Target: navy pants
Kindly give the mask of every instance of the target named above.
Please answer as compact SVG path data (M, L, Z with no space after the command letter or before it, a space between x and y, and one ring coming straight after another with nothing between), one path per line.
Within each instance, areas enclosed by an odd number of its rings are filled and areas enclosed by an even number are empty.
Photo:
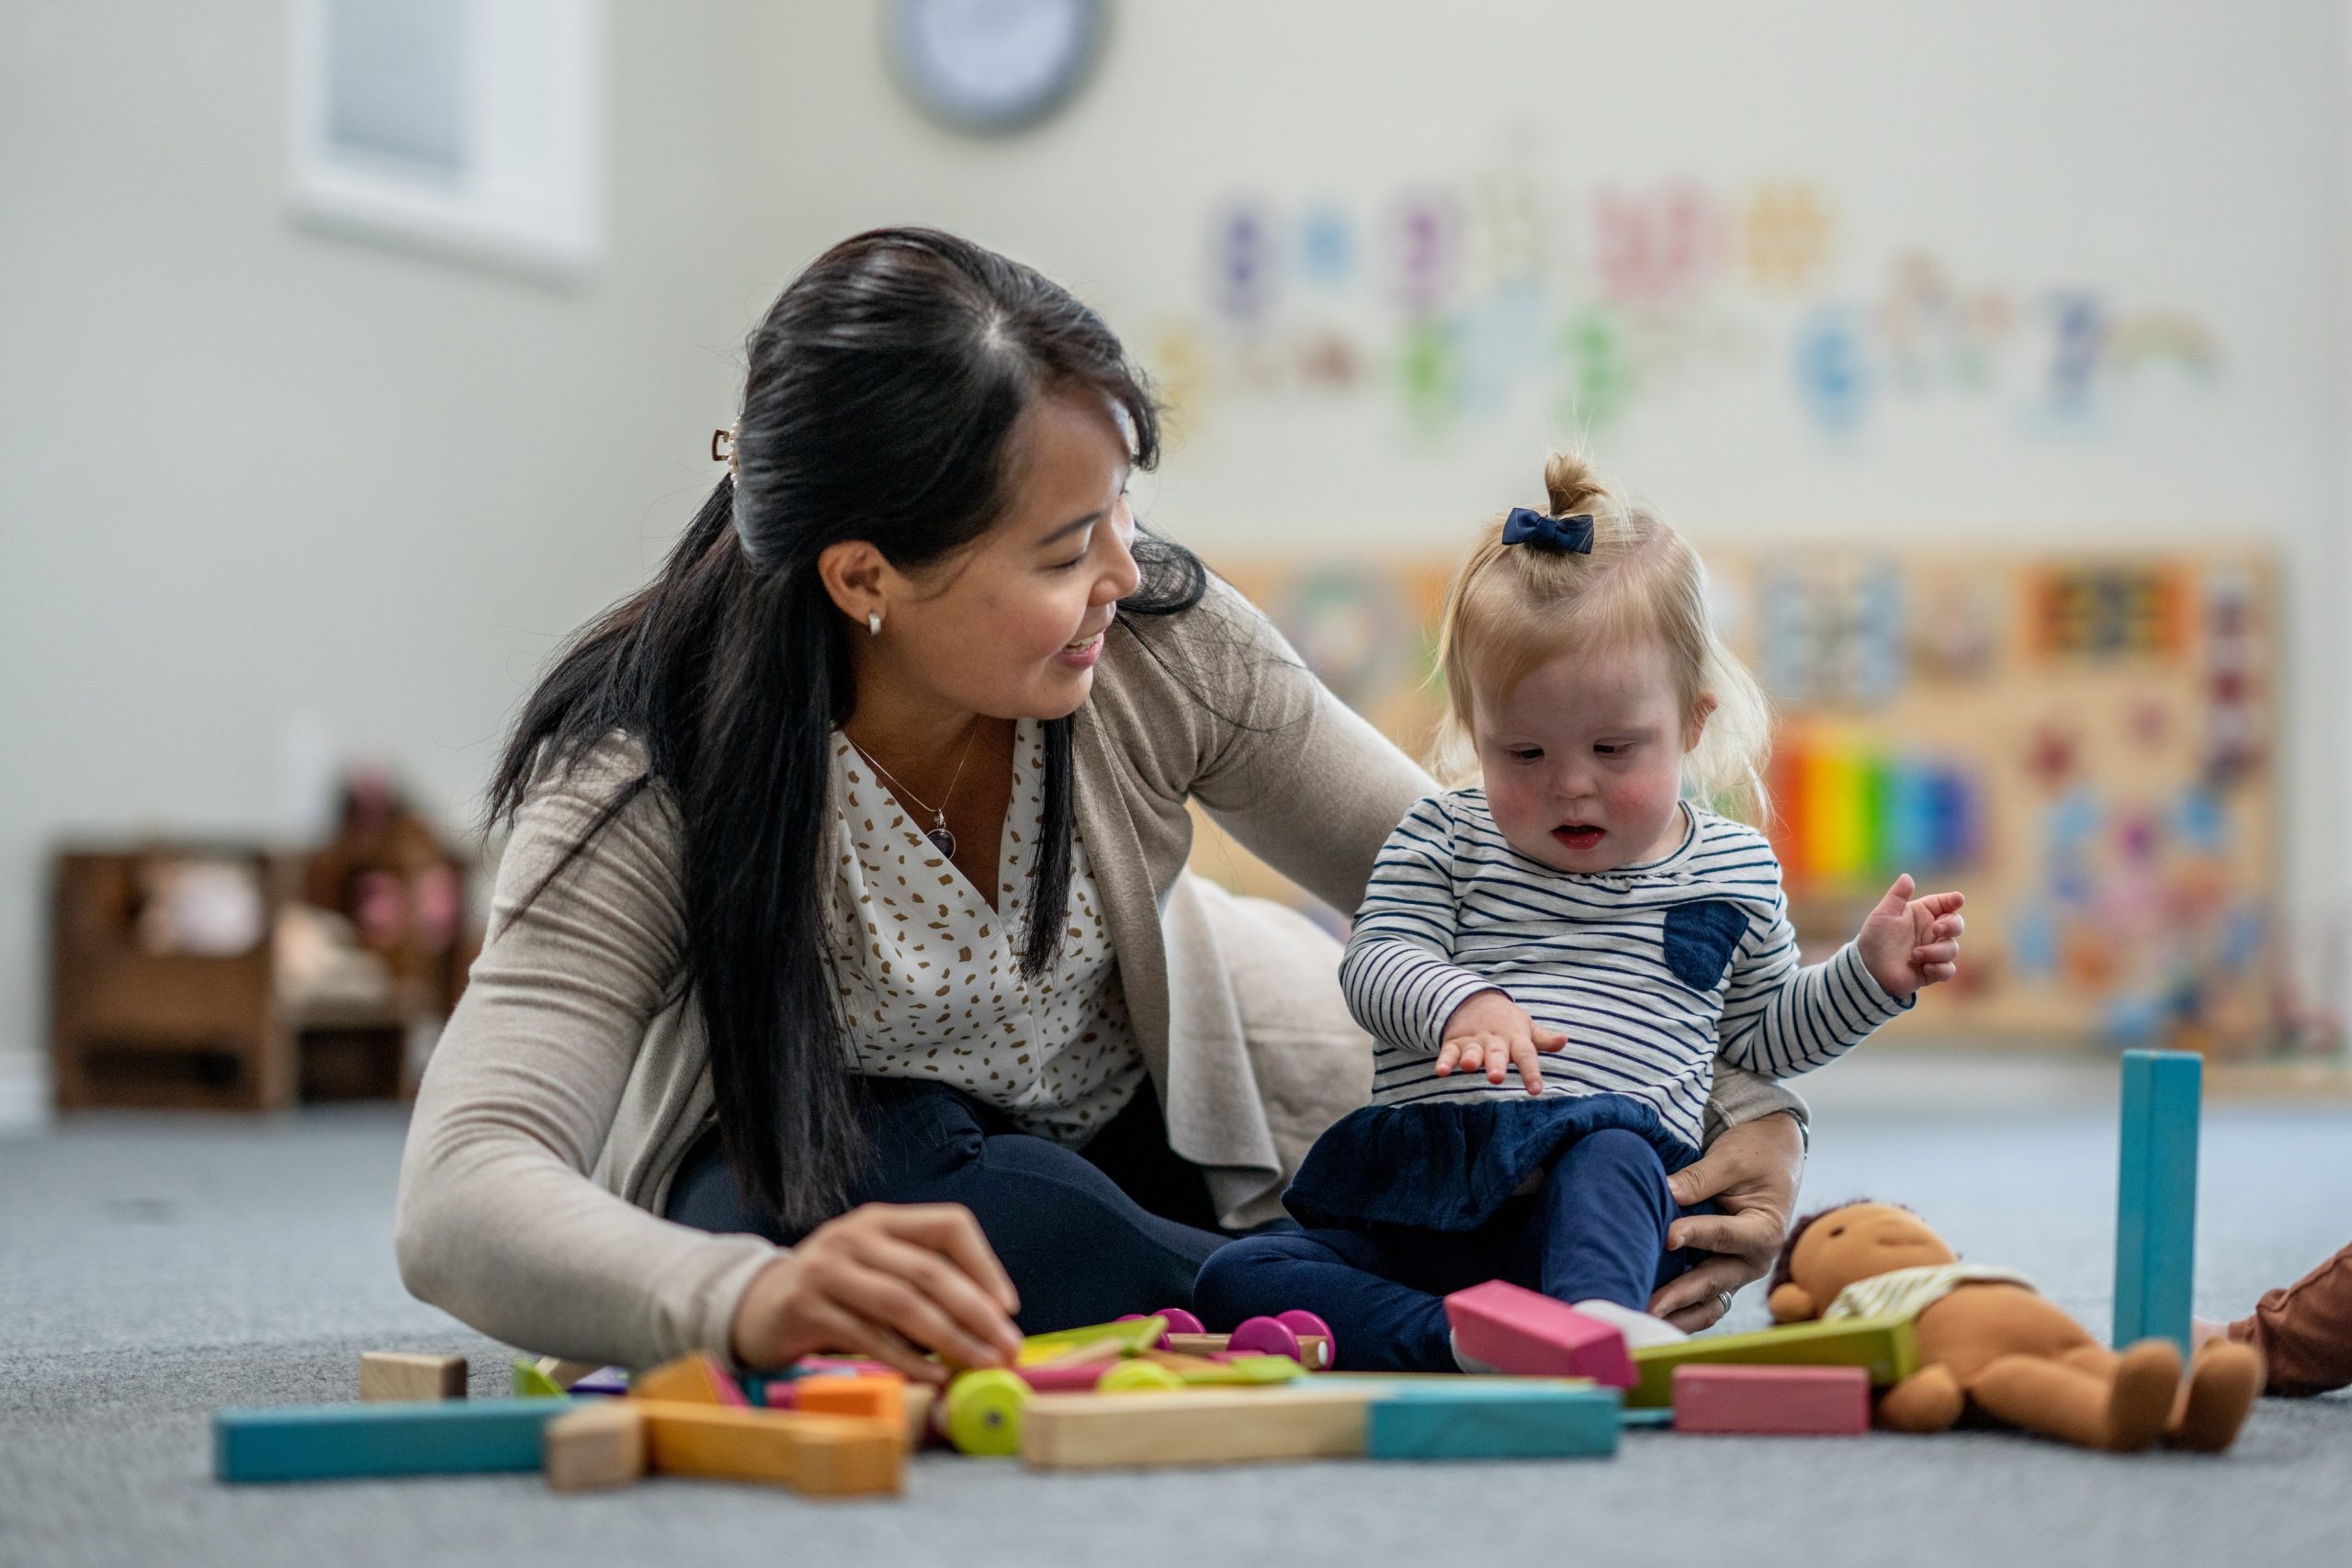
M866 1202L956 1202L971 1209L1016 1287L1023 1306L1016 1321L1024 1333L1047 1332L1174 1306L1191 1307L1196 1272L1228 1236L1219 1230L1202 1171L1169 1148L1162 1112L1149 1084L1080 1150L1016 1132L1002 1112L943 1084L869 1077L865 1113L871 1154L850 1195L851 1205ZM787 1233L746 1202L713 1129L690 1149L671 1189L664 1213L673 1221L714 1233L750 1233L789 1246L806 1233Z
M1244 1318L1302 1307L1323 1317L1333 1332L1345 1370L1423 1372L1456 1371L1442 1295L1498 1277L1566 1302L1600 1299L1645 1312L1653 1292L1695 1262L1690 1248L1668 1254L1664 1243L1668 1225L1682 1213L1713 1213L1712 1202L1684 1212L1669 1194L1664 1164L1647 1138L1613 1127L1584 1134L1558 1155L1533 1195L1509 1200L1490 1222L1475 1231L1453 1232L1391 1225L1312 1229L1237 1240L1210 1258L1194 1286L1195 1307L1211 1329L1229 1329Z

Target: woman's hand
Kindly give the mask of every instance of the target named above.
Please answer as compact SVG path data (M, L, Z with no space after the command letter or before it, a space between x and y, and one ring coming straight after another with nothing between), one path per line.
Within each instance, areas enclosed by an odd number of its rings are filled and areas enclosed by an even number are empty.
M1702 1158L1668 1178L1675 1201L1687 1208L1711 1198L1724 1211L1720 1216L1693 1215L1674 1221L1666 1236L1669 1250L1690 1246L1713 1254L1655 1293L1648 1310L1690 1333L1712 1325L1728 1311L1731 1292L1770 1272L1789 1225L1804 1164L1803 1139L1794 1115L1783 1111L1730 1127L1717 1136Z
M1445 1023L1441 1049L1434 1066L1435 1076L1449 1076L1458 1067L1465 1072L1484 1070L1491 1084L1503 1084L1509 1066L1518 1065L1525 1092L1535 1096L1543 1091L1539 1053L1558 1053L1566 1043L1566 1034L1539 1025L1501 990L1492 989L1476 993L1458 1006Z
M1020 1306L1015 1290L970 1211L958 1204L867 1204L820 1225L755 1276L736 1310L729 1336L737 1361L756 1368L777 1367L820 1350L851 1352L881 1360L920 1382L944 1382L954 1368L1009 1364L1018 1358L1023 1338L1010 1317ZM948 1366L925 1359L934 1350Z

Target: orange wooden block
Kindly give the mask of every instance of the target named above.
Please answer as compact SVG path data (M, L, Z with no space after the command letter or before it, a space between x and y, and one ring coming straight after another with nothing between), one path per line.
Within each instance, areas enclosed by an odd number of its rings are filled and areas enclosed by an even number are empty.
M696 1352L631 1376L629 1396L645 1399L744 1407L749 1404L737 1382L715 1358L706 1352Z
M776 1483L811 1495L860 1495L895 1494L903 1489L903 1423L807 1412L724 1407L704 1403L680 1403L649 1399L640 1402L647 1427L650 1467L655 1472L728 1480Z
M798 1380L795 1385L793 1408L802 1411L859 1416L903 1423L905 1407L905 1379L898 1376L859 1375L843 1377L821 1376Z

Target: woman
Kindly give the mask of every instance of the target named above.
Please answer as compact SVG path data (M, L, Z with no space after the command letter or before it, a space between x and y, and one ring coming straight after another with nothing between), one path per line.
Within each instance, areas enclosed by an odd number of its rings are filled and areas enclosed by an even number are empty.
M1280 1221L1280 1188L1317 1133L1365 1098L1368 1048L1338 998L1336 946L1296 916L1182 876L1194 799L1263 858L1339 908L1354 908L1385 836L1430 781L1308 675L1266 621L1181 548L1136 531L1124 487L1159 456L1156 410L1118 342L1092 312L1035 272L948 235L902 229L839 244L784 291L755 334L730 467L652 584L582 633L527 704L492 785L492 818L512 819L487 945L422 1085L402 1170L397 1250L409 1289L498 1338L572 1358L643 1366L698 1347L765 1367L821 1348L863 1352L933 1379L929 1351L968 1365L1010 1359L1019 1335L1187 1301L1197 1267L1232 1232ZM1801 1103L1725 1066L1685 1201L1714 1196L1726 1216L1687 1220L1674 1241L1720 1252L1655 1303L1687 1326L1703 1325L1770 1263L1794 1194Z

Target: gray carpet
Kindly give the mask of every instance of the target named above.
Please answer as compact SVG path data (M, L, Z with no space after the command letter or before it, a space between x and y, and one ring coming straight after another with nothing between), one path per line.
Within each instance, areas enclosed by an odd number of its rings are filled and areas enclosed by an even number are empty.
M1119 1476L1042 1477L1006 1462L922 1457L903 1501L824 1504L762 1489L667 1481L594 1498L551 1496L536 1477L223 1488L209 1480L207 1414L215 1405L348 1399L365 1348L457 1350L475 1359L477 1396L503 1390L505 1351L403 1295L390 1258L390 1202L401 1127L390 1113L340 1110L273 1122L93 1119L51 1134L0 1142L0 1563L187 1564L718 1562L1318 1564L1727 1561L1816 1568L1927 1562L2131 1565L2345 1562L2352 1522L2352 1398L2265 1402L2233 1455L2106 1458L2003 1434L1847 1439L1700 1439L1636 1432L1615 1461L1463 1467L1336 1464ZM2111 1111L2095 1106L2017 1118L1823 1106L1807 1201L1867 1194L1912 1202L1973 1258L2020 1266L2097 1329L2108 1321L2114 1144ZM2229 1315L2342 1244L2352 1228L2352 1111L2208 1113L2198 1308ZM1734 1321L1761 1321L1753 1290Z

